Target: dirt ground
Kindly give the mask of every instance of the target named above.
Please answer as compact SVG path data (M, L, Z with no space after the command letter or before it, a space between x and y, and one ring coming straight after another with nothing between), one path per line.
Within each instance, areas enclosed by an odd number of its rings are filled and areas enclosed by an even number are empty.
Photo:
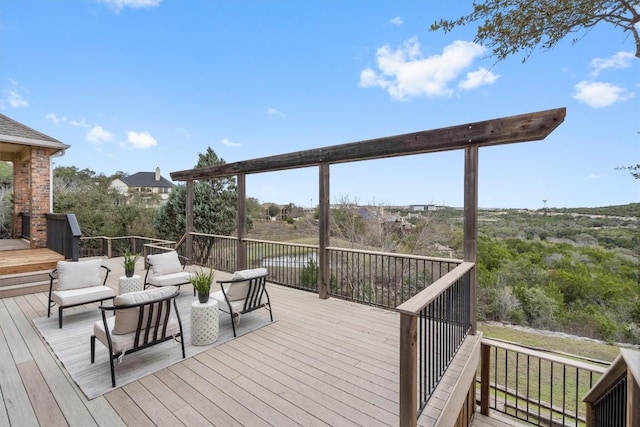
M289 224L284 221L254 220L253 228L248 233L248 237L258 239L278 241L294 241L302 239L307 240L313 238L317 241L318 233L318 227L313 220L302 220Z

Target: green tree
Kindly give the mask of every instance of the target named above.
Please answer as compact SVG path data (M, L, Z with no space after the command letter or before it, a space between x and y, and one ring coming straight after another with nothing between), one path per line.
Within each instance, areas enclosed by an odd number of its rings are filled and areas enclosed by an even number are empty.
M616 168L618 170L629 170L630 173L634 179L640 179L640 164L636 164L636 165L620 167Z
M57 213L71 213L75 214L84 236L95 236L99 235L112 236L136 235L154 237L154 231L151 225L155 210L144 207L146 202L144 198L136 195L125 202L122 195L109 187L113 179L122 177L127 175L120 171L111 176L96 173L89 169L80 169L74 166L63 166L54 168L52 185L54 196L53 211Z
M105 183L100 184L95 179L95 172L88 169L80 170L74 166L69 167L58 167L53 170L53 212L66 214L71 213L75 214L84 236L108 235L109 223L111 216L111 209L114 204L114 194Z
M486 0L473 3L473 12L452 20L441 19L430 26L432 31L442 30L447 32L457 27L464 26L480 21L476 34L475 41L490 48L493 56L499 61L519 52L525 51L524 62L538 48L550 50L566 37L576 35L571 41L575 42L597 25L606 24L612 25L621 31L632 35L636 46L635 56L640 59L640 39L638 23L640 23L640 5L637 0L592 0L588 1L564 0Z
M273 204L270 204L267 210L268 217L278 217L280 213L280 209L277 205Z
M247 215L253 218L264 218L263 210L260 204L258 199L254 197L247 197L245 204Z
M237 197L236 183L234 176L196 181L193 186L193 221L194 231L209 234L231 235L236 227ZM154 221L154 226L158 235L171 240L177 240L186 232L186 185L177 185L172 191L167 202L158 209ZM226 163L223 159L219 158L209 146L204 154L200 154L195 168L218 165Z

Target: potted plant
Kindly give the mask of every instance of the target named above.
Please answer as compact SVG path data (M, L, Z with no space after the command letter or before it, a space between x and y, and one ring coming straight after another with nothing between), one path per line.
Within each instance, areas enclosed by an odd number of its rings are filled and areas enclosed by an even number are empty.
M205 272L202 268L199 272L192 273L190 281L198 295L198 299L200 303L204 303L208 302L210 291L211 285L215 276L215 272L212 268Z
M127 247L123 252L123 264L125 271L125 277L131 277L134 275L136 263L140 256L137 252L133 252Z

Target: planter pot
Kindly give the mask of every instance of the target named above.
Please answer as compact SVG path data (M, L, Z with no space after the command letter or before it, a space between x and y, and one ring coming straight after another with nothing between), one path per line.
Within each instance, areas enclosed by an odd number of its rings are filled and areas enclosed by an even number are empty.
M129 269L125 269L125 276L130 278L131 277L134 275L135 271L134 269L128 270Z
M202 293L198 292L198 299L200 303L207 303L209 299L209 293Z

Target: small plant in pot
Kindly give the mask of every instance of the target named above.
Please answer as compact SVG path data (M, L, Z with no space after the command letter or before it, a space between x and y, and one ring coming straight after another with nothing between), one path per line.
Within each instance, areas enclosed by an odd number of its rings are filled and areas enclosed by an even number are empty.
M204 303L208 302L210 291L211 286L216 272L212 269L205 271L201 269L199 272L196 272L191 275L190 282L193 286L198 295L198 299L200 303Z
M131 277L134 275L136 263L140 256L137 252L131 252L130 248L126 248L122 253L123 257L123 264L125 271L125 277Z

